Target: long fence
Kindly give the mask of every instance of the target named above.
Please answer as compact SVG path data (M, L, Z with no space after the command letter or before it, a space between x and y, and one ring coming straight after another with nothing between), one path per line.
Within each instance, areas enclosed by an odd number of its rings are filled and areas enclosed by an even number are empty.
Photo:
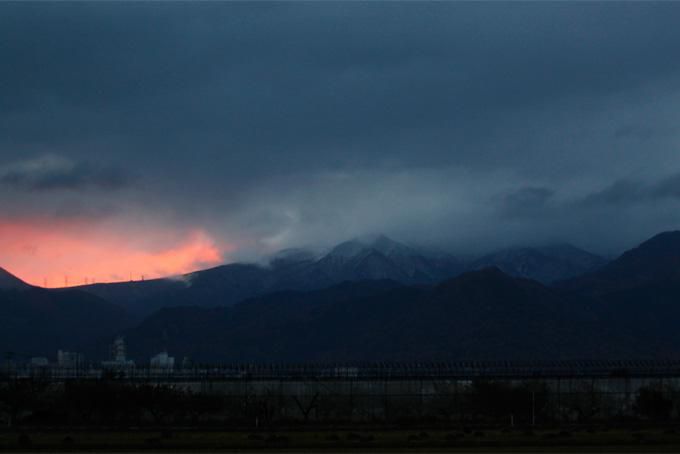
M172 390L170 394L158 393L159 406L162 399L185 396L208 396L220 405L212 415L203 415L208 419L248 424L302 421L309 423L371 422L394 423L412 421L449 423L484 422L510 424L535 424L563 422L588 423L595 421L652 420L680 420L680 361L462 361L435 363L337 363L315 364L238 364L204 365L176 370L126 367L102 369L94 367L62 368L49 367L8 369L1 378L8 384L29 380L40 380L60 389L76 389L82 385L101 386L102 393L111 393L113 389ZM152 398L147 404L155 405Z
M680 377L680 360L623 360L619 361L611 360L565 361L470 361L448 362L358 362L336 363L243 363L203 364L184 368L139 367L129 364L100 366L93 364L73 367L17 365L9 365L0 371L0 378L39 377L49 380L80 379L97 379L113 375L129 381L256 380L335 379L339 378L379 380L390 379L499 379L564 378L648 377L665 378Z

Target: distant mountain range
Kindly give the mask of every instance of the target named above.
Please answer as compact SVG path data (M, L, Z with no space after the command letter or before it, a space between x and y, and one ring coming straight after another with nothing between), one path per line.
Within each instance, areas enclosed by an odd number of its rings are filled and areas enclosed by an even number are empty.
M464 270L464 264L451 255L427 253L394 241L384 235L356 239L339 244L327 253L319 257L306 250L287 250L272 257L268 266L238 263L225 265L189 274L177 279L167 279L109 284L100 284L78 287L82 290L113 302L138 315L146 315L162 307L194 305L205 306L228 306L252 297L283 290L311 290L324 288L341 282L377 279L389 279L405 284L432 284L458 274Z
M85 286L73 289L48 290L31 287L3 271L0 278L0 349L53 355L58 347L101 351L114 333L126 333L131 353L143 359L166 348L177 356L188 356L201 361L224 360L265 361L429 359L638 358L680 356L680 332L676 329L680 320L680 232L664 232L610 262L569 245L506 250L465 263L447 254L426 252L380 236L357 239L340 244L323 255L303 250L287 250L273 256L269 265L230 264L172 279Z
M193 273L180 278L83 286L78 288L122 306L135 315L147 315L162 307L197 305L202 306L228 306L250 298L284 290L306 291L324 288L347 281L387 279L407 285L431 285L458 275L467 270L496 266L512 276L532 278L545 283L566 279L592 270L606 262L601 258L572 246L564 245L534 249L528 248L500 252L470 263L466 263L447 253L426 251L394 241L382 234L343 242L320 256L301 249L287 250L273 256L268 266L235 263Z
M545 284L548 284L574 277L596 270L608 262L603 258L575 247L569 244L559 244L534 248L520 248L508 249L491 254L474 261L469 268L476 269L481 269L489 267L497 267L504 272L512 276L533 279Z
M680 232L671 232L654 238L609 264L578 279L548 287L536 281L508 276L496 267L469 272L432 286L410 286L391 281L371 281L349 282L322 290L303 292L280 292L249 300L231 307L213 308L164 308L127 333L134 352L143 357L166 347L176 353L207 361L214 359L276 361L361 360L520 359L637 358L659 358L680 357L680 304L680 247Z

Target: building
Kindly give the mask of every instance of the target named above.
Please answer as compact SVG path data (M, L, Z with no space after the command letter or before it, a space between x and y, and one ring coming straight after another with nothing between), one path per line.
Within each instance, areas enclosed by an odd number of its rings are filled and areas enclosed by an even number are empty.
M112 344L111 343L110 352L111 360L118 362L125 362L126 360L127 350L125 341L123 336L117 336Z
M130 369L135 367L134 361L127 359L127 347L123 336L117 336L114 340L110 347L110 360L101 362L104 369L120 370L123 369Z
M66 351L62 350L58 350L57 355L57 363L58 367L63 368L68 368L73 369L82 367L84 364L84 359L83 355L77 352Z
M186 356L182 358L181 368L184 369L190 369L194 367L194 365L193 361L190 357Z
M169 356L167 352L165 351L156 355L150 359L150 368L153 370L157 370L170 371L174 369L174 365L175 361L174 357Z
M49 366L49 362L47 358L45 357L33 357L31 358L30 359L30 365L33 367L47 367Z

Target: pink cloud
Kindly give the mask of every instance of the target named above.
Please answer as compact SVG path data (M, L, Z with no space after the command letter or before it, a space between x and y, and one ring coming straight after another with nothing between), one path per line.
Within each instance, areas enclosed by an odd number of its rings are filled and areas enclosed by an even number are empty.
M52 287L79 285L88 282L109 282L143 278L148 279L183 274L222 263L224 254L232 250L234 246L219 242L202 228L176 229L169 227L131 225L123 223L96 223L85 220L66 220L36 219L0 220L0 265L31 284Z

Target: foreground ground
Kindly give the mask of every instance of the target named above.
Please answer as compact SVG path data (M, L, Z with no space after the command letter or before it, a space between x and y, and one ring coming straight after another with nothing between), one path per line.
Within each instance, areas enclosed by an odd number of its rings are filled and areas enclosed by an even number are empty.
M423 451L532 452L621 452L680 452L680 426L659 428L635 428L617 429L577 428L554 430L495 429L491 430L464 429L456 430L373 430L361 431L339 430L294 430L249 432L178 430L135 430L115 431L30 429L0 432L0 451L142 451L182 450L187 451L263 451L274 450L297 451Z

